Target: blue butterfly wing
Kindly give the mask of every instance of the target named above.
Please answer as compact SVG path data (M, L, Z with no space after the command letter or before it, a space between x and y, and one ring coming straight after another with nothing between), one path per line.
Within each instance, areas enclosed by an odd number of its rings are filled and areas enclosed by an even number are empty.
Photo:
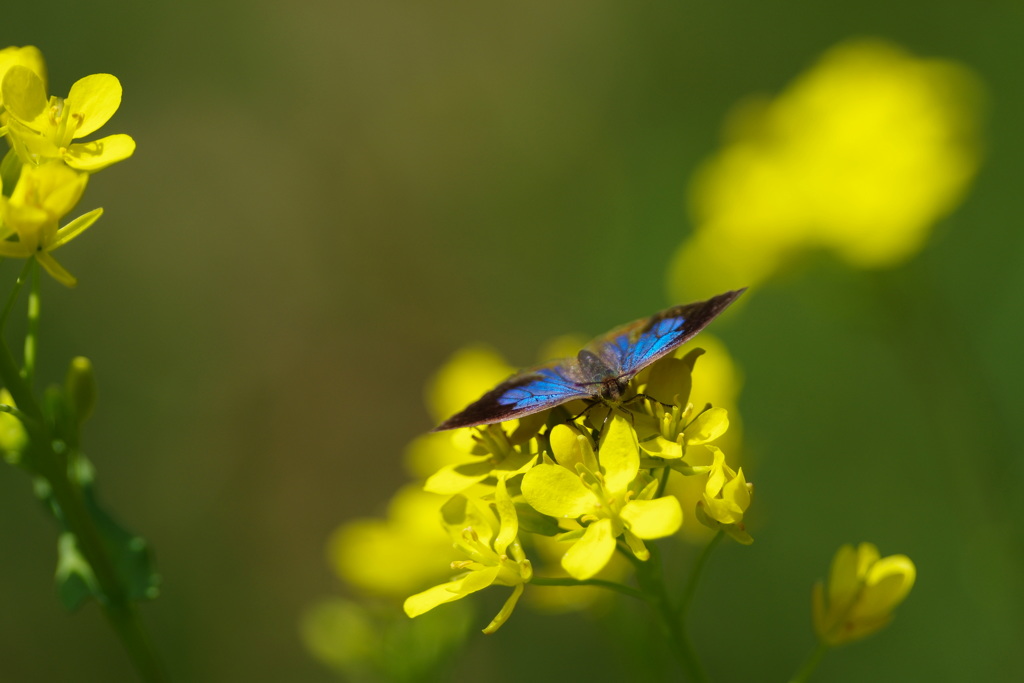
M476 426L520 418L577 399L595 397L595 389L581 380L576 359L565 359L522 371L506 380L461 411L438 426L433 431Z
M647 366L670 353L697 334L744 292L746 288L719 295L705 301L674 307L651 316L617 328L591 342L587 348L595 353L621 378L630 379Z
M698 333L746 290L742 289L725 293L705 301L671 308L647 318L619 327L589 343L585 348L599 358L600 362L590 363L587 358L563 359L517 373L447 420L432 431L438 431L489 424L522 417L578 399L597 399L605 390L607 380L628 381L645 367L668 354Z

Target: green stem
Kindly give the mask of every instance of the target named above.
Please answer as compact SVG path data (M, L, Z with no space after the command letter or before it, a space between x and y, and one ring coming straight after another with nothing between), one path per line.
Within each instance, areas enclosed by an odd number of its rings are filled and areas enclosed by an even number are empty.
M81 490L66 476L66 469L59 466L58 457L49 447L38 447L37 454L42 461L47 454L47 470L57 470L52 472L41 472L50 483L52 495L60 510L67 527L74 535L79 550L89 563L100 589L101 595L100 603L105 615L120 639L142 680L153 683L160 683L166 679L153 646L140 620L136 607L127 594L116 572L106 547L81 494Z
M688 582L679 605L679 612L678 617L681 623L685 623L700 578L713 550L714 550L724 537L724 532L719 530L703 550L695 563L694 568L690 575Z
M811 675L818 665L829 648L826 644L819 642L817 646L808 656L797 673L790 681L790 683L806 683Z
M5 342L0 338L0 378L13 397L19 409L32 419L23 423L29 435L33 466L38 474L49 483L52 497L68 529L75 536L77 547L89 564L98 584L101 595L100 603L106 617L121 640L142 680L153 683L160 683L166 679L154 649L145 632L135 608L118 577L111 559L86 505L80 489L69 476L63 457L54 450L53 436L29 385L18 369Z
M34 427L38 427L34 420L26 414L13 406L5 404L0 404L0 413L6 413L11 415L18 419L23 425L26 425L26 431Z
M534 576L530 582L533 585L552 586L592 586L604 588L610 590L638 599L648 601L648 596L643 592L625 585L610 581L598 579L593 579L579 580L571 578L554 577L548 578Z
M671 473L671 468L668 466L659 469L657 476L659 481L657 491L654 497L656 499L663 497L667 488L668 481Z
M23 374L30 389L34 381L37 353L37 344L41 306L39 268L34 266L36 262L34 258L29 260L33 265L30 272L31 284L28 301L28 321L24 347L24 361Z
M677 609L673 606L664 581L660 554L656 546L650 547L651 557L645 562L639 563L637 577L641 587L648 596L648 600L660 616L665 633L671 645L670 649L690 680L700 683L705 683L709 680L692 644Z

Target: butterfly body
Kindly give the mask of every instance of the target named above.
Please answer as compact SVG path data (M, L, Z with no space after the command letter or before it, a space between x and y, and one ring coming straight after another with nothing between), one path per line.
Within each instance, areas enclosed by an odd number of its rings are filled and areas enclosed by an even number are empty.
M642 369L670 353L695 335L746 290L741 289L725 293L704 301L671 308L644 319L618 327L588 343L574 358L558 360L517 373L441 424L434 431L489 424L521 417L579 399L618 403L628 384Z

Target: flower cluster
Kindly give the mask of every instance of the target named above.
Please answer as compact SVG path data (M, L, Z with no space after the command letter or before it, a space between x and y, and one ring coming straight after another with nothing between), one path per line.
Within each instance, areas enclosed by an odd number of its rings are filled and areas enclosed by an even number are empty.
M82 78L72 85L67 97L48 96L46 69L38 48L29 46L0 49L0 134L4 134L11 148L0 164L0 256L34 259L59 282L71 288L77 281L53 256L52 252L81 234L101 216L102 208L94 209L60 226L62 220L80 200L91 174L132 155L136 145L129 135L117 134L90 141L81 141L105 124L119 108L122 90L117 78L108 74L95 74Z
M712 529L721 529L743 543L753 542L742 523L752 490L741 471L726 466L723 451L712 444L729 428L727 411L709 406L698 411L690 401L691 373L702 350L696 349L685 355L665 357L636 377L631 388L636 395L618 407L597 406L575 420L546 413L504 423L429 435L419 451L446 451L448 462L436 455L429 460L441 466L425 480L425 491L448 498L441 508L441 523L461 557L449 565L457 572L451 580L406 599L405 612L412 617L492 585L513 587L509 600L485 631L494 632L508 617L528 583L558 576L582 585L605 572L617 554L645 563L650 557L649 542L679 533L686 513L694 515ZM682 500L666 490L670 480L682 475L701 480L701 497L685 514ZM553 566L547 566L552 544L560 547ZM462 404L473 397L472 393L461 396Z

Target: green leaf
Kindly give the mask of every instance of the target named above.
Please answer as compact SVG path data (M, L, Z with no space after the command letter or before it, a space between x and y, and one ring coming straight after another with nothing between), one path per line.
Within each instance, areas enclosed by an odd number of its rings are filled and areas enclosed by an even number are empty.
M63 606L69 611L77 610L88 598L98 595L98 586L90 566L83 556L79 553L75 541L75 536L69 532L63 532L58 539L58 555L56 577L58 596Z
M156 598L159 592L159 576L154 570L152 554L148 544L143 538L125 529L99 505L93 487L94 469L82 454L75 454L72 459L73 465L69 467L69 476L80 489L85 506L97 529L119 582L128 599L137 601ZM89 597L98 599L102 597L92 569L87 560L81 553L77 539L53 500L49 486L40 481L36 488L37 494L54 514L61 526L61 532L58 544L58 565L56 574L58 593L64 606L70 610L78 609Z

